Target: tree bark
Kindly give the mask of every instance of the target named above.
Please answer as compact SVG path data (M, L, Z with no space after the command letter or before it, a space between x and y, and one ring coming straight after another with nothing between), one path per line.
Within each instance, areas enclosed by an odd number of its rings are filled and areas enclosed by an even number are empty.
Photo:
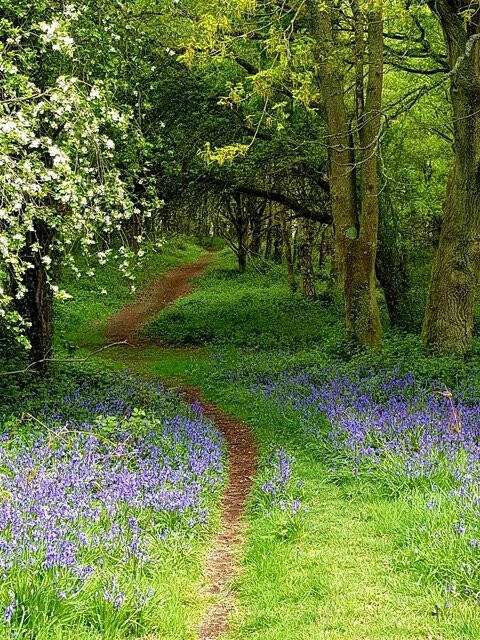
M272 234L274 222L274 219L272 203L270 200L267 205L267 212L266 221L267 225L265 237L265 251L264 256L267 261L271 258L272 250Z
M273 252L272 257L274 262L281 265L282 259L283 248L281 228L278 211L275 207L273 211L272 223L273 245Z
M260 255L262 240L262 236L264 217L267 201L265 200L259 203L254 201L251 204L249 214L249 219L251 240L249 250L251 255L257 257Z
M38 243L42 248L44 255L49 253L54 239L54 231L47 226L45 222L36 220L34 224L34 230L27 239L27 244L21 257L34 266L26 271L24 282L26 289L24 296L16 301L16 305L19 312L30 324L26 333L31 345L29 356L30 362L38 362L35 370L40 373L45 373L48 364L44 360L50 356L53 342L53 293L48 280L48 274L46 265L39 252L32 252L30 248L34 243Z
M243 275L246 271L247 265L248 243L248 217L244 201L244 197L239 194L234 195L235 206L234 223L237 242L237 255L239 271Z
M238 193L230 194L223 201L225 209L224 217L229 221L229 232L224 235L230 247L235 253L237 257L239 273L246 273L247 263L247 258L249 247L248 243L249 221L246 204L244 201L245 196Z
M473 9L469 15L458 4L445 0L437 0L428 4L440 21L447 46L451 70L451 81L450 92L453 111L454 145L454 163L449 177L439 244L434 261L423 326L423 339L426 346L442 354L464 356L470 348L472 339L475 295L480 273L480 35L480 8Z
M290 225L287 220L287 216L284 208L281 208L279 213L283 252L283 256L287 271L288 284L291 291L295 292L297 288L297 285L295 277L295 269L292 251L292 238Z
M377 150L380 127L383 74L383 26L381 0L372 0L367 19L360 15L356 0L352 0L355 21L362 20L362 24L356 29L356 109L357 141L352 134L344 98L344 79L336 57L332 22L335 11L331 0L320 4L315 0L307 0L312 34L316 42L317 64L317 79L322 97L324 116L327 128L331 205L335 231L335 248L343 290L347 333L358 344L373 347L378 346L383 338L375 282L375 263L377 246L379 205L378 198ZM366 92L364 88L364 52L368 47L368 78ZM363 43L365 23L367 27L367 44ZM356 177L359 173L359 188L357 193Z
M379 242L376 261L376 275L383 290L391 324L400 329L407 331L419 329L418 322L412 313L412 308L410 296L411 292L410 279L404 255L400 246L397 232L391 220L381 219L387 217L381 214L380 219Z
M45 267L41 261L36 261L34 269L29 271L26 282L28 290L26 296L26 301L29 307L30 312L29 316L31 324L29 331L29 339L31 344L30 359L33 362L38 362L36 369L41 372L45 371L47 367L46 363L38 361L44 361L51 353L53 338L53 298L52 291L47 280L47 273Z
M316 299L315 277L312 258L313 249L314 233L313 223L308 220L300 220L298 251L298 256L301 276L302 288L302 293L305 298L310 299Z

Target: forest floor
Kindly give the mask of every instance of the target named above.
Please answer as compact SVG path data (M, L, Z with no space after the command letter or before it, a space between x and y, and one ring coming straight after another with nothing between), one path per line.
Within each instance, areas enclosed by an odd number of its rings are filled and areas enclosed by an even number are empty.
M330 441L332 427L314 406L332 387L331 406L348 419L345 428L361 429L367 422L377 438L375 411L379 408L393 416L392 430L411 414L416 415L429 402L436 412L437 387L429 387L420 377L409 382L397 368L402 367L412 375L461 373L447 363L427 361L402 341L400 356L393 341L384 353L368 356L369 360L337 360L342 351L341 319L334 308L319 301L310 304L288 292L279 268L238 276L225 254L210 254L156 278L134 301L107 321L105 333L109 341L126 340L136 348L120 346L101 353L116 365L179 390L218 424L229 450L230 476L218 531L204 571L205 587L200 595L206 611L194 637L239 640L477 640L480 635L474 550L463 527L463 519L471 517L465 505L457 506L450 472L430 477L406 475L412 445L421 463L423 442L407 443L403 431L393 433L391 444L400 443L399 455L368 461L375 449L360 449L357 433L337 433L338 445ZM448 424L448 409L438 426ZM194 289L188 281L197 276ZM448 430L440 436L448 441Z
M164 386L179 392L187 403L201 407L203 414L214 422L223 437L228 453L228 484L221 503L220 525L205 568L206 583L204 590L205 595L216 597L213 606L209 607L198 631L198 640L215 640L228 630L228 619L234 607L231 584L238 568L236 559L244 538L245 522L245 512L257 466L257 451L251 428L247 424L220 410L218 406L204 398L199 387L176 384L171 378L162 380ZM107 343L123 341L134 347L144 347L153 342L142 333L142 328L171 302L191 292L192 288L191 279L203 274L212 261L212 254L207 254L192 262L171 270L164 275L158 277L136 297L134 301L107 320L105 335ZM138 356L131 359L133 364L138 364Z

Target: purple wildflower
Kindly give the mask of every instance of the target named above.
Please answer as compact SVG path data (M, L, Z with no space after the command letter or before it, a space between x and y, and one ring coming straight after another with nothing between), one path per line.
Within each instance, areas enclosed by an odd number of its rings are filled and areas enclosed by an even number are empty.
M13 614L17 608L18 602L14 599L13 598L9 605L5 608L4 613L3 619L5 624L10 624Z

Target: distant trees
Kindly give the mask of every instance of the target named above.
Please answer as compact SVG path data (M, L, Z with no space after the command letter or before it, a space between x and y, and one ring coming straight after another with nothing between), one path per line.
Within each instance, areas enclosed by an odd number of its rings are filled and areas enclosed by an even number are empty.
M431 159L411 173L413 164L407 156L397 160L410 172L409 179L395 189L389 175L402 173L397 166L385 166L381 148L388 129L405 127L403 115L412 110L422 119L422 100L428 98L423 108L430 116L423 125L428 134L432 153L437 153L453 133L456 162L449 183L440 243L434 264L423 329L425 344L442 352L464 354L470 346L473 324L473 310L480 263L477 256L478 180L477 154L478 104L479 8L469 2L389 2L387 24L382 23L382 2L365 0L337 2L311 0L304 5L294 3L211 3L208 13L196 14L195 2L187 12L164 12L182 27L176 47L180 59L199 70L221 69L227 93L218 101L236 114L240 128L228 145L217 145L207 160L223 165L233 162L240 170L226 181L228 189L244 190L248 175L241 169L262 156L267 178L255 175L254 188L265 196L274 180L276 195L285 196L285 184L295 184L297 170L326 192L331 202L326 216L319 212L321 199L309 190L308 204L290 196L291 211L307 218L325 222L331 214L334 226L336 270L343 287L347 330L356 343L378 346L382 333L375 283L377 274L383 287L392 322L408 328L410 298L408 268L401 252L409 250L397 228L383 219L382 252L376 260L381 196L384 191L423 194L424 219L398 195L390 199L381 216L388 216L397 204L409 215L403 229L424 226L424 241L428 243L429 218L438 215L438 202L428 201L424 185L434 173L442 174L441 161ZM441 87L450 80L454 125L451 131L444 121L449 108ZM387 84L388 101L382 99L384 59L397 80ZM296 147L296 151L285 155L279 167L277 151ZM402 141L406 153L418 154L410 139L410 146ZM444 44L432 17L438 18L444 37ZM439 136L440 144L432 142L433 133ZM410 249L422 241L411 239Z

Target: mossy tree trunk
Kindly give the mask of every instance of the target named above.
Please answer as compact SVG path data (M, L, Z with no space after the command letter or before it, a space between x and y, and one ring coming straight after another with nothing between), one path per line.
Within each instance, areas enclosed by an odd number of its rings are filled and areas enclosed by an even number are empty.
M380 214L379 239L376 262L376 272L379 283L383 290L391 324L400 329L408 331L419 328L416 319L412 313L411 284L405 256L399 235L394 212L389 200L386 195L382 200L382 210Z
M267 203L266 216L266 221L265 244L265 249L264 256L266 260L270 260L272 253L272 241L274 221L272 202L271 201Z
M472 338L475 296L480 272L480 39L480 8L476 2L471 10L446 0L436 0L428 3L440 21L447 46L451 72L451 83L450 92L453 111L454 151L454 163L449 177L439 244L434 261L423 326L423 340L428 347L442 354L464 355L470 348Z
M260 255L264 225L264 220L267 201L265 200L258 202L253 202L249 212L249 221L251 241L249 249L251 255L257 257Z
M316 299L315 276L312 257L313 253L313 247L315 231L313 222L306 219L301 219L299 223L299 231L298 256L301 278L302 293L305 298L310 299Z
M281 235L283 250L283 257L287 271L288 284L291 291L295 293L297 286L295 275L295 268L293 254L291 226L288 221L285 209L282 206L279 211L279 215Z
M27 270L24 279L24 284L26 288L24 295L16 300L16 307L19 312L29 323L27 334L31 347L29 354L29 361L36 364L35 371L43 373L47 370L47 363L46 359L50 357L53 343L53 293L48 280L47 265L42 258L51 251L55 233L44 221L34 221L34 229L27 238L27 244L22 253L22 258L33 266ZM36 244L41 245L44 255L39 252L32 251L31 247ZM16 295L18 290L11 292Z
M332 245L332 241L333 235L331 226L322 225L319 235L318 248L318 268L322 269L326 266L327 262L327 258L333 254Z
M321 93L327 132L331 205L335 231L335 248L343 291L347 332L354 341L361 345L376 347L381 343L382 331L375 282L375 263L377 247L379 204L379 189L377 168L379 135L380 131L383 76L383 33L382 4L380 0L372 0L367 9L367 15L363 14L356 0L351 1L355 25L356 99L355 135L353 135L344 97L344 68L338 58L333 22L336 11L332 0L320 3L316 0L307 0L312 34L316 43L317 65L317 80ZM368 66L366 86L364 77Z

